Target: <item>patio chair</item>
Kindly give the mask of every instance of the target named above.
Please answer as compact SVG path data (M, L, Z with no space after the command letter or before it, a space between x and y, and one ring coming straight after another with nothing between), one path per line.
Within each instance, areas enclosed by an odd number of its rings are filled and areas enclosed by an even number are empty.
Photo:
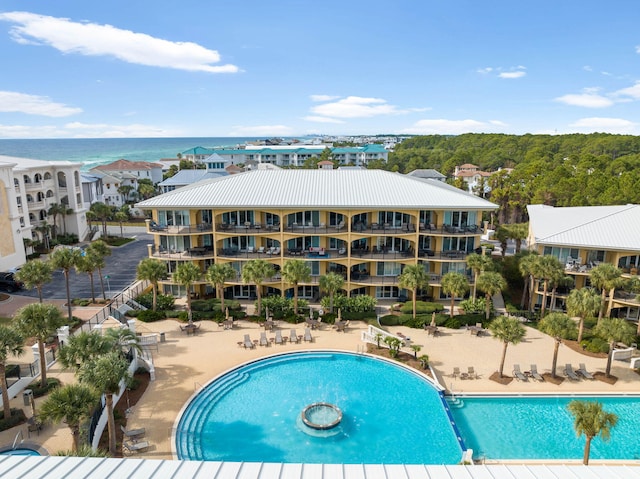
M580 379L578 375L573 371L572 366L571 364L567 364L565 365L564 374L571 380L577 381Z
M579 368L575 371L580 374L586 379L593 380L595 379L593 375L589 372L588 372L584 363L579 363Z
M453 370L452 377L455 378L459 376L461 376L461 372L459 367L454 367Z
M121 425L121 429L125 437L132 439L137 438L144 436L146 432L146 428L133 429L129 430L125 429L125 427Z
M519 364L514 364L513 370L513 374L516 379L522 381L528 381L528 377L524 375L521 370Z
M284 343L282 335L281 330L276 330L275 335L275 341L274 339L275 344L284 344Z
M135 442L131 442L123 441L123 453L128 455L147 450L149 448L149 444L147 441Z
M269 341L266 335L266 332L261 332L260 334L259 345L262 346L269 346Z
M291 329L290 334L290 340L289 338L290 343L298 343L299 341L299 339L297 333L295 329Z
M469 366L468 369L468 378L471 379L478 379L479 377L475 371L474 367L473 366Z
M534 380L540 381L544 381L544 379L542 375L540 375L537 369L537 365L535 364L531 364L530 366L531 378L532 376Z
M249 334L245 334L244 336L243 345L245 348L246 349L253 349L255 346L253 342L250 338L250 336Z
M260 255L261 254L265 253L265 248L264 246L260 246L257 251Z
M255 251L254 246L248 246L247 249L247 253L253 254Z
M311 328L307 327L305 330L303 338L304 341L312 342L313 340L313 338L311 334Z

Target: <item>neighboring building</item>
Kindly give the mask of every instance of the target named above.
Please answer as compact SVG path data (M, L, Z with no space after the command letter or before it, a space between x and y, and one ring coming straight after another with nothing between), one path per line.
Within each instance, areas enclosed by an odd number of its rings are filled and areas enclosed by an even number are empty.
M158 184L161 192L166 193L182 187L202 181L229 175L229 173L225 170L219 171L211 171L204 169L192 169L190 170L181 170L172 177L166 179Z
M150 246L149 256L165 261L170 273L181 261L193 261L204 271L213 263L229 263L239 274L228 284L225 295L237 298L252 298L255 294L255 286L242 283L241 272L247 261L258 258L266 259L280 270L287 259L305 259L312 271L312 280L299 286L300 297L318 298L318 277L332 271L345 277L345 290L351 295L367 294L382 299L395 299L408 294L398 287L398 276L407 264L422 264L430 275L429 288L421 294L440 298L440 277L450 271L462 272L472 279L465 262L467 254L479 250L483 213L495 210L498 206L439 181L417 179L381 170L349 169L277 170L252 171L201 182L138 203L136 207L152 211L153 223L149 230L154 236L154 244ZM277 274L263 283L267 294L292 294L292 288ZM180 294L180 288L169 279L162 282L164 293ZM195 286L197 294L214 294L212 287L203 281Z
M110 206L114 206L119 208L125 204L126 200L119 190L122 185L130 185L133 192L137 187L137 177L128 173L121 174L119 173L110 174L104 173L99 170L94 168L89 173L100 180L102 187L102 199L100 201Z
M11 226L10 230L3 228L2 231L11 231L16 245L15 237L19 237L19 244L26 240L42 241L50 236L49 228L54 220L48 215L48 211L53 204L66 205L71 213L57 216L58 233L76 234L81 240L87 235L88 231L85 213L86 209L83 197L80 168L80 163L65 161L45 161L4 156L0 156L0 164L2 168L2 179L5 184L5 201L9 208L0 211L0 216L7 227ZM7 264L9 268L24 264L25 258L24 245L20 245L22 250L6 255L0 252L0 264ZM12 190L7 185L14 186Z
M87 173L81 173L81 179L84 203L83 206L86 209L90 209L91 204L98 202L104 202L104 191L102 181L103 175L94 175Z
M455 167L454 175L454 179L460 179L464 180L470 193L474 193L481 184L485 194L491 191L488 185L487 179L493 174L489 172L481 171L478 166L471 164L465 164Z
M91 171L97 170L110 175L115 176L128 174L130 178L143 179L149 179L155 185L163 180L162 176L163 164L144 161L130 161L125 159L121 159L114 162L94 167Z
M407 173L407 176L411 176L422 179L430 179L437 180L442 182L446 182L446 176L434 169L417 169Z
M25 221L23 216L25 208L22 206L18 207L18 203L13 173L13 168L18 165L14 162L5 161L7 157L0 157L3 161L0 161L0 229L2 232L2 241L0 241L0 271L7 271L26 262L25 248L23 241L21 218L24 224Z
M566 273L574 278L576 289L590 285L589 276L591 269L601 263L610 263L621 268L625 277L637 277L640 266L640 205L595 206L558 208L542 205L528 205L529 233L528 240L529 248L543 254L555 256L564 264ZM635 294L629 295L620 290L614 295L612 307L619 310L617 315L631 319L639 319L639 305ZM561 307L566 297L566 293L558 295L557 302L553 307ZM538 290L540 303L543 291Z
M388 160L388 151L381 144L373 144L357 147L346 147L334 148L329 145L306 145L296 144L294 145L246 145L242 148L230 149L212 149L197 147L190 149L182 153L183 158L193 161L206 162L211 155L218 154L231 164L246 164L251 161L272 164L280 167L295 166L302 166L307 159L319 157L326 148L330 149L333 158L341 165L366 166L370 161L381 160L385 162Z

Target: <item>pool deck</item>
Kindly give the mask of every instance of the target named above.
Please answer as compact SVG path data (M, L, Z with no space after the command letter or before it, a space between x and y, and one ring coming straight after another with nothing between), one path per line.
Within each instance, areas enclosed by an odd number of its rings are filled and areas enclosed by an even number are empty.
M147 452L139 453L136 457L172 459L171 437L174 424L179 413L189 398L204 385L218 375L240 364L269 355L285 352L320 349L335 349L355 352L362 347L361 332L367 328L363 322L353 321L346 332L338 332L326 324L312 332L314 341L247 349L238 345L246 334L256 341L264 330L259 324L239 320L233 329L227 330L213 322L202 322L200 330L194 336L181 331L176 321L166 320L154 323L136 322L137 333L165 333L166 342L159 343L158 351L152 350L156 377L128 417L128 428L146 427L146 439L152 445ZM418 355L429 354L431 365L439 381L447 390L459 394L640 394L640 377L624 362L614 361L611 373L619 378L614 386L597 380L572 382L567 379L558 385L530 380L526 382L513 381L504 387L488 378L498 369L503 345L489 335L475 336L466 330L451 330L440 328L441 334L435 337L427 335L427 331L391 326L389 332L403 334L411 338L411 343L423 346ZM504 373L510 376L514 363L520 364L522 371L529 370L530 364L536 363L541 374L550 371L554 342L551 338L531 328L527 328L527 334L522 344L508 346ZM48 425L37 436L32 432L30 440L40 443L51 453L71 448L71 436L68 428L63 425ZM585 363L589 372L604 371L607 359L588 357L561 345L558 358L559 372L567 362L577 368L579 363ZM472 365L480 378L471 380L454 379L451 374L455 366L464 372ZM56 364L47 373L68 383L73 381L73 375ZM12 443L20 427L0 433L0 446ZM279 322L284 337L289 336L290 324ZM11 401L11 407L24 407L19 396ZM304 332L304 323L296 327L298 335ZM20 361L29 361L30 350ZM27 428L23 425L23 436L27 439ZM275 334L268 331L267 336L271 338ZM42 399L36 399L36 408Z

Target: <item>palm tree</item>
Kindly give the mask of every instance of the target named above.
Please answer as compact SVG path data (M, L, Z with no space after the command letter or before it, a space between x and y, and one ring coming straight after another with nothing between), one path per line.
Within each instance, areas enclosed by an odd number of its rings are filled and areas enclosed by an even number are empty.
M569 315L579 317L578 339L577 337L578 344L582 341L584 326L584 321L587 316L593 316L597 313L601 303L600 297L596 291L591 288L585 288L573 289L568 296L566 301L567 309Z
M491 306L492 302L491 301L493 296L506 289L507 285L506 281L500 273L490 271L481 273L477 280L477 288L485 292L486 304L486 319L488 320L490 316Z
M539 330L553 337L555 342L553 356L551 373L553 378L556 378L556 374L557 360L559 347L563 339L568 339L571 335L575 334L576 328L575 324L566 314L560 313L551 313L539 322Z
M82 255L79 249L62 248L54 251L50 255L50 260L53 267L62 269L64 274L65 280L67 300L68 317L70 322L72 321L72 310L71 297L69 283L69 273L72 268L81 261Z
M255 259L247 262L242 269L242 279L244 283L251 283L255 284L256 288L257 303L258 303L257 315L261 316L261 287L263 282L268 278L272 277L276 273L273 265L262 259Z
M102 270L105 266L105 262L104 258L111 255L111 250L109 246L102 240L97 240L93 242L86 248L85 253L93 255L96 259L96 267L98 271L100 277L101 289L104 301L106 297L104 285L104 279L102 274Z
M102 227L102 236L107 238L107 222L112 213L111 208L107 205L101 202L96 202L91 205L90 209L96 216L100 220Z
M515 253L517 254L521 252L522 241L527 238L529 226L528 223L518 223L510 225L509 231L511 240L512 238L515 242Z
M466 261L467 267L473 271L474 275L474 282L472 294L474 300L477 296L477 285L478 277L482 272L491 270L493 266L492 260L489 256L481 255L476 253L472 253L467 256Z
M599 435L601 436L603 441L608 441L611 429L617 424L618 418L615 414L604 411L601 403L585 401L574 400L569 403L567 407L574 417L574 428L578 436L584 434L586 439L583 460L583 465L588 465L590 453L590 447L592 439Z
M309 282L311 278L311 269L305 261L301 260L286 260L283 267L282 274L285 281L294 286L294 314L298 315L298 284L302 282Z
M524 279L524 289L522 295L520 306L523 310L527 304L527 309L530 309L528 305L532 302L526 300L533 295L533 285L534 279L532 273L532 265L537 259L538 253L534 251L527 251L528 253L520 257L518 264L519 270Z
M123 223L127 221L129 219L129 215L123 211L118 211L114 216L114 218L119 224L121 232L121 237L123 237Z
M157 306L158 282L167 278L168 275L166 263L157 259L149 258L145 258L139 262L136 271L136 279L150 282L152 286L153 296L153 303L152 308L156 312Z
M80 257L78 261L75 265L75 269L77 273L85 273L89 276L92 301L94 304L96 301L95 295L94 280L94 272L97 268L97 263L101 259L93 254L85 254L86 255Z
M60 327L64 324L64 318L58 307L52 304L36 303L32 303L21 308L17 311L14 320L16 328L20 333L26 337L32 337L37 340L40 359L41 387L46 387L47 383L47 377L45 351L44 345L46 340Z
M402 288L410 290L412 293L413 316L414 320L416 318L417 300L417 291L422 288L428 286L429 278L422 264L416 264L414 265L408 265L407 264L398 278L398 285Z
M27 288L31 289L35 288L38 292L39 302L43 303L42 291L43 285L51 281L52 280L53 268L49 262L36 259L27 262L15 275L16 279L24 283Z
M202 273L199 267L195 264L191 262L184 262L177 266L173 275L174 282L185 287L186 293L188 317L189 323L193 323L191 305L191 288L193 284L201 279Z
M45 421L60 422L65 422L71 431L73 440L72 449L74 452L78 450L80 433L80 423L90 417L92 411L98 400L98 396L92 389L85 385L81 384L70 384L65 386L58 388L51 392L47 400L40 406L39 413L40 417Z
M58 228L57 219L58 215L62 213L62 211L65 207L63 205L56 203L52 203L49 207L47 211L47 215L53 217L52 233L53 239L57 238L58 232Z
M320 290L328 293L330 298L330 305L329 307L330 313L333 313L334 307L334 297L337 292L341 290L344 284L344 279L341 275L334 272L327 273L328 274L321 276L319 280L319 284Z
M547 297L549 288L549 284L554 283L560 280L560 278L564 276L564 267L555 256L547 255L538 258L541 278L543 279L543 294L541 312L541 317L545 317L547 302Z
M503 350L499 370L499 375L501 379L503 376L503 370L506 357L507 348L510 343L515 345L522 341L526 333L525 329L516 318L501 316L492 321L489 328L494 338L500 340L503 344Z
M11 415L10 406L10 400L8 392L8 387L6 377L6 364L9 356L19 357L24 353L24 338L18 331L11 327L0 325L0 385L1 389L4 415L5 420L9 419Z
M90 361L83 363L78 372L78 376L81 383L87 384L94 388L98 391L105 394L108 423L109 451L113 456L116 452L116 432L115 421L113 413L113 395L120 392L122 380L126 382L131 379L128 370L129 364L125 358L117 351L113 351L107 354Z
M534 260L533 259L529 265L529 268L531 277L530 300L529 311L534 311L534 307L536 302L539 286L539 280L545 274L543 256L536 256Z
M206 280L216 288L216 296L220 299L221 311L225 311L224 294L224 285L229 281L236 277L236 270L228 263L218 263L210 265L206 273Z
M50 248L49 233L51 229L51 225L49 225L46 221L42 221L39 226L36 226L35 229L42 237L42 242L44 249L48 251Z
M609 342L609 351L605 375L608 379L611 376L610 373L612 362L613 351L617 342L622 342L628 344L632 342L634 338L634 333L633 329L625 319L619 318L606 318L601 321L594 330L595 334Z
M119 187L118 186L117 192L123 197L121 198L124 204L125 203L130 200L129 199L130 193L136 188L132 185L127 184L127 185L124 184Z
M59 349L58 358L64 368L70 368L77 371L83 364L106 354L113 350L115 346L114 342L106 335L98 334L95 330L90 332L82 331L69 337L66 343Z
M607 294L610 290L613 291L619 284L619 280L621 277L622 271L611 263L603 263L591 269L590 276L592 285L597 289L601 290L601 303L598 318L598 325L600 325L602 318L603 318L606 306L606 298Z
M462 297L469 289L469 285L466 277L462 274L457 272L452 271L447 273L442 277L441 286L444 293L450 295L451 300L450 311L450 317L453 318L455 299L457 297Z
M500 225L496 230L494 234L494 238L500 242L501 246L501 254L504 259L507 247L508 238L509 240L512 236L511 229L511 225Z
M63 203L64 204L61 204L62 208L60 209L60 213L62 218L63 224L63 232L65 236L67 234L66 225L66 216L73 214L73 209L68 207L68 205Z

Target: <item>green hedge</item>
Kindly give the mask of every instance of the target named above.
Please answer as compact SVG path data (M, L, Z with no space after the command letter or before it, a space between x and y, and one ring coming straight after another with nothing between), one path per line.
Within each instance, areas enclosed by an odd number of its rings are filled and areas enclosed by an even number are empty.
M434 312L440 312L444 310L444 306L440 303L417 301L416 304L416 315L425 314L431 314ZM413 314L413 306L412 302L407 302L402 305L400 309L401 313L408 314Z
M171 295L165 295L159 293L157 296L157 310L170 310L174 308L175 298ZM153 306L153 292L143 294L139 295L135 300L150 310Z
M593 338L585 339L581 342L581 346L586 350L590 352L597 353L609 353L609 344L604 340L598 337L591 337Z
M144 310L137 312L136 318L143 322L153 322L165 319L167 317L163 311L155 311L148 309L150 310Z
M36 380L27 387L32 390L34 397L41 397L47 394L51 391L61 386L61 382L58 378L54 378L48 377L47 380L47 384L45 387L41 387L41 383L40 380Z
M21 409L11 408L11 416L5 420L4 416L4 412L0 410L0 431L4 431L26 422L26 417L24 411Z

